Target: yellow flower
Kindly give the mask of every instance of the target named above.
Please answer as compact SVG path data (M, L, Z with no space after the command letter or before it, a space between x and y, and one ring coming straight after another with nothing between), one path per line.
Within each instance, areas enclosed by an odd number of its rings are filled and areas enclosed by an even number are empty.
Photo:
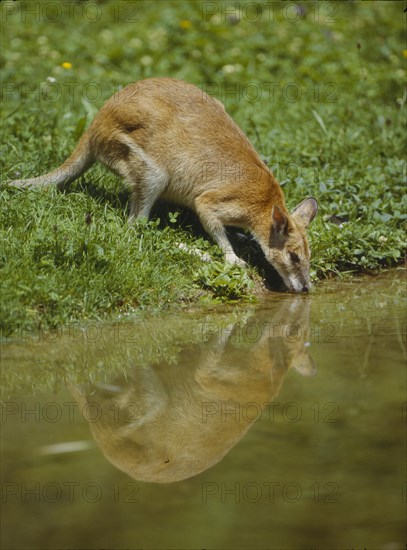
M180 27L184 29L188 29L192 27L192 23L190 21L186 20L182 20L180 23Z
M402 51L402 55L406 58L407 58L407 49L406 49Z
M72 64L69 62L63 62L62 65L62 67L66 69L70 69L72 68Z

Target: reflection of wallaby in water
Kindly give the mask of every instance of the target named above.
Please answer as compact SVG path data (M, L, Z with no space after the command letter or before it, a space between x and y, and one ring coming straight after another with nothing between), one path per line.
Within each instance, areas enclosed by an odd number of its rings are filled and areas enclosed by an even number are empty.
M305 375L315 374L315 368L307 349L309 329L309 300L304 297L285 297L273 318L266 310L241 323L220 328L204 345L190 347L180 352L176 363L134 367L120 380L116 379L110 384L95 384L86 392L75 387L71 388L82 407L92 404L99 413L98 418L90 422L92 433L107 459L118 468L138 480L156 482L170 482L184 479L200 473L218 462L240 439L260 415L264 406L276 397L286 372L292 367Z

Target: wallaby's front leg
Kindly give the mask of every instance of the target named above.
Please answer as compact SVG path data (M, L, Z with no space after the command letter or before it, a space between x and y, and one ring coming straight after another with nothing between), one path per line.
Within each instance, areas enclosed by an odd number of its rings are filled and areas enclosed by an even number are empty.
M245 266L246 265L244 261L236 255L228 238L225 229L225 225L235 225L235 220L236 214L239 215L240 211L238 206L230 203L226 204L222 202L222 194L218 191L206 191L195 200L196 211L204 228L215 241L221 249L225 255L225 259L229 263Z
M226 232L222 223L217 220L213 218L208 217L204 218L200 216L201 221L205 229L208 233L215 241L224 253L226 262L233 264L242 266L246 265L244 261L236 255L228 238Z

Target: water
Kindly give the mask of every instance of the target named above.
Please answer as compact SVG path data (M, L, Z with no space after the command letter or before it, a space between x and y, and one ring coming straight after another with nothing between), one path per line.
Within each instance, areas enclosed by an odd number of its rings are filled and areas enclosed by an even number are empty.
M136 318L111 325L93 323L84 328L73 324L54 334L23 334L2 344L2 548L110 548L325 549L366 548L392 550L406 547L406 473L405 273L398 270L378 276L323 283L308 297L272 293L255 305Z

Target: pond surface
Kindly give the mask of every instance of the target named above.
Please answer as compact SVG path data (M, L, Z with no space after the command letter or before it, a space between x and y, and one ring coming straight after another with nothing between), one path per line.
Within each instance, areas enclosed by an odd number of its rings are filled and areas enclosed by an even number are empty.
M156 316L145 315L111 325L92 323L85 328L71 324L55 334L24 334L2 343L2 549L106 548L327 549L362 548L393 550L406 547L406 454L405 271L397 270L377 276L322 283L308 297L271 293L257 304Z

